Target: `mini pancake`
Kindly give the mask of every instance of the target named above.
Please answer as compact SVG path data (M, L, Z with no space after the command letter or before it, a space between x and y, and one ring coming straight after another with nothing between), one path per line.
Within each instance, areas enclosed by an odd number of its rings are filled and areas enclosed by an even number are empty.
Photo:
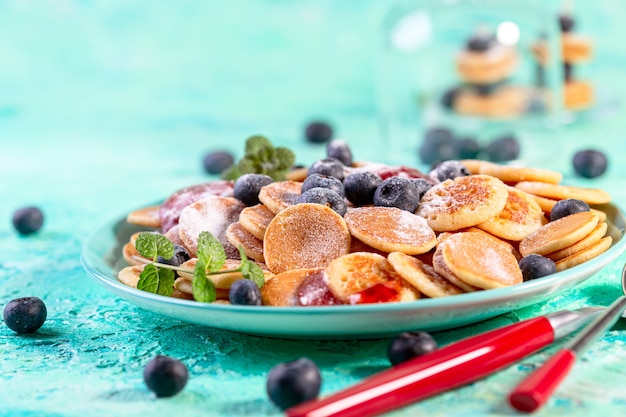
M509 241L496 236L484 230L477 227L470 227L459 230L459 232L471 232L482 233L486 236L492 239L497 243L503 245L506 250L511 252L519 261L522 257L517 248L515 244L515 246ZM517 243L516 241L512 243Z
M244 208L240 214L239 219L241 226L257 238L263 241L267 227L275 215L263 204L259 204L254 206Z
M180 239L179 230L179 225L177 224L168 230L164 235L174 244L181 246L185 246L184 242Z
M227 257L236 259L240 256L238 250L230 243L226 237L226 230L230 224L238 221L240 212L245 208L245 204L233 197L229 197L209 196L195 202L186 207L181 211L179 219L179 236L192 257L195 257L197 249L198 238L201 232L206 231L210 232L224 247Z
M438 245L436 250L433 255L432 262L433 269L440 275L449 281L454 285L460 288L466 292L472 292L477 291L481 289L467 283L456 276L447 266L444 261L442 256L441 245Z
M257 238L241 226L240 222L236 222L229 225L226 231L226 237L233 246L237 248L241 245L243 248L245 255L249 258L260 262L264 262L263 251L263 241Z
M286 180L291 181L302 182L307 178L308 174L308 167L304 167L302 168L295 168L286 174Z
M135 243L138 236L141 232L136 232L131 235L128 243L125 244L122 248L122 255L124 259L128 264L133 265L143 265L145 264L139 260L133 258L137 257L145 259L150 260L141 256L135 247Z
M469 170L470 174L475 175L480 173L480 168L485 161L474 159L466 159L459 161Z
M565 83L563 90L564 90L564 102L565 108L573 110L588 108L593 104L594 98L594 93L592 85L587 82L583 81L572 80Z
M514 186L516 188L529 193L550 199L560 200L565 199L578 199L586 202L591 205L608 203L612 200L609 193L601 189L577 187L558 184L550 184L542 182L528 181L521 181Z
M463 79L469 83L478 84L491 84L502 80L508 77L512 72L517 62L517 55L512 47L502 46L495 46L483 52L472 51L465 49L458 54L456 61L457 71Z
M507 186L497 178L485 175L471 175L444 181L434 186L425 193L421 200L416 213L425 218L433 230L438 232L445 231L452 231L482 223L494 217L501 212L507 202L508 196Z
M387 256L388 252L381 251L370 246L361 241L353 236L352 236L351 240L350 253L359 252L370 252L377 253L383 256Z
M524 192L508 186L508 198L503 210L490 220L476 225L476 227L503 239L513 241L520 241L528 235L543 226L547 221L541 208L528 194Z
M260 288L263 305L276 306L294 306L298 304L296 291L307 277L314 274L323 273L324 268L305 268L301 269L295 269L283 272L275 275L265 283L265 285Z
M464 293L465 291L453 284L445 278L437 273L432 266L424 263L416 258L400 252L393 252L388 255L388 260L398 274L422 293L429 297L433 298L449 296Z
M505 118L519 115L527 109L529 98L529 92L525 89L521 87L509 86L503 86L491 94L487 95L481 94L471 89L461 89L455 97L453 105L455 111L459 113L470 115L492 117L500 117Z
M131 224L148 227L155 228L161 228L161 222L159 212L160 206L151 206L143 208L130 212L127 216L127 222Z
M590 211L586 211L569 215L548 223L529 235L520 242L519 250L522 255L526 256L532 253L544 255L563 249L579 241L593 231L598 223L598 216Z
M442 259L445 264L456 277L468 284L479 288L486 289L500 288L522 283L523 277L516 258L501 245L481 233L463 232L452 234L439 244Z
M117 277L120 282L130 287L137 288L138 280L139 282L141 272L144 270L145 264L139 265L132 265L121 269L118 273Z
M550 170L530 167L502 165L485 161L479 161L478 168L478 173L493 176L501 180L506 183L515 183L523 181L536 181L557 184L561 182L562 178L562 173Z
M557 261L571 255L577 253L601 240L606 234L608 227L607 223L602 221L598 223L592 232L579 241L563 249L544 255L554 261Z
M266 206L267 209L276 214L286 208L295 204L296 200L301 194L302 183L294 181L281 181L277 182L274 182L262 187L259 193L259 201Z
M533 194L527 194L530 196L536 201L544 212L549 215L552 210L554 206L559 200L548 199L550 198L541 197ZM591 207L591 211L595 213L598 217L601 222L607 220L607 215L604 211Z
M556 268L558 272L578 265L583 263L601 254L610 248L612 243L612 239L610 236L606 236L599 241L577 253L571 255L556 262Z
M228 273L224 273L212 275L208 275L208 277L214 284L216 288L228 290L234 282L244 278L241 272L230 272ZM221 270L229 270L238 268L240 264L240 260L227 259ZM187 269L193 271L197 261L196 257L191 259L181 264L181 268ZM263 271L266 281L275 276L261 263L257 262ZM193 274L179 271L178 274L181 278L185 279L191 282L193 279Z
M183 278L177 278L174 283L174 288L182 293L191 295L193 299L193 289L191 281ZM216 294L216 299L229 299L229 289L215 288Z
M292 269L325 267L334 259L350 252L350 234L345 221L342 217L330 208L324 205L308 203L303 203L287 207L279 212L269 224L263 242L266 265L274 273L280 273Z
M437 243L435 233L424 218L407 211L392 207L359 207L349 211L344 218L352 236L374 248L386 253L397 251L412 255L422 254L431 250Z
M592 43L589 38L573 33L563 33L561 40L563 61L567 63L579 63L587 61L591 58L592 52Z
M324 270L324 279L333 295L342 302L351 304L410 301L419 299L419 292L400 276L385 257L374 253L365 252L356 252L339 257L333 260Z

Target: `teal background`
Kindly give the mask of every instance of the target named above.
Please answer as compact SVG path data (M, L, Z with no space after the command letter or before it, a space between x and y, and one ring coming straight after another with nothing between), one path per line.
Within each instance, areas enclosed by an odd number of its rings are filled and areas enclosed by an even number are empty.
M262 132L279 145L293 146L299 162L308 164L324 155L324 147L306 144L302 129L314 117L332 122L337 136L349 141L357 159L399 159L412 166L418 162L411 143L419 144L418 131L399 150L379 132L380 25L390 3L383 1L240 1L219 2L87 1L0 1L0 302L31 294L43 298L48 307L48 320L36 334L21 337L0 325L0 412L2 416L164 415L193 416L272 416L281 414L266 398L264 385L267 373L276 363L306 355L318 363L324 379L322 394L333 392L387 367L386 350L389 340L327 342L283 341L242 335L186 324L147 313L100 288L81 266L79 256L82 240L97 226L130 210L165 197L178 188L210 179L201 167L203 153L220 147L241 154L245 137ZM522 161L564 171L568 183L607 189L620 207L626 207L625 121L624 106L616 105L608 112L549 130L520 127ZM622 322L593 346L577 364L546 407L536 415L618 416L626 413L626 328ZM509 391L522 377L548 357L556 345L482 381L394 412L390 416L515 415L504 400ZM586 73L619 100L625 93L624 7L618 0L577 3L581 29L594 36L596 54ZM487 322L435 334L441 344L534 315L572 306L609 303L620 294L619 278L624 256L585 283L545 304L510 313ZM168 354L184 361L192 374L182 394L168 400L156 400L142 383L143 365L156 354ZM606 151L610 159L609 173L595 181L575 178L569 161L575 150L590 146ZM47 218L42 231L33 237L19 237L11 226L13 210L34 203L42 208Z

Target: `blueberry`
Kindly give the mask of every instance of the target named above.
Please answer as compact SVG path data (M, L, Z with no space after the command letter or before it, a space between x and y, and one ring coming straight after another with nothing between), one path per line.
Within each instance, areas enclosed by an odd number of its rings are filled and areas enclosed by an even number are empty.
M20 235L28 235L37 232L42 227L44 218L43 213L39 208L30 206L21 208L15 211L12 219L14 227Z
M47 317L47 309L43 301L37 297L25 297L11 300L5 307L3 313L3 317L6 324L11 330L21 334L32 333L39 329L44 323Z
M411 212L415 212L419 203L420 197L419 191L417 187L411 179L399 177L390 177L382 182L377 188L375 192L373 201L375 206L390 207L394 207Z
M251 206L259 204L259 200L258 195L262 187L268 185L273 182L272 178L263 174L244 174L237 179L234 185L233 193L235 198L239 199L241 201L247 206Z
M531 254L522 258L519 262L519 266L523 276L523 280L526 281L549 275L557 272L555 262L549 258L536 254Z
M433 128L426 132L424 139L419 149L419 156L422 162L429 165L437 161L453 159L457 158L456 148L454 144L455 138L450 130L443 128Z
M358 171L350 174L345 177L343 182L346 198L352 203L357 206L373 204L374 194L377 188L382 182L381 177L377 174L370 171Z
M338 160L343 163L346 167L352 166L353 160L353 156L351 150L349 146L346 142L342 140L336 139L328 143L327 148L327 156L334 158Z
M248 279L242 279L234 282L231 286L229 292L229 300L232 305L255 305L257 306L262 305L262 300L259 288L254 282Z
M585 202L581 200L575 199L565 199L557 202L553 207L550 213L550 221L554 221L563 217L581 212L590 211L590 206Z
M498 82L487 84L475 84L471 85L471 88L479 95L484 96L488 96L492 94L500 88L504 83L502 80Z
M205 171L210 174L220 174L226 169L230 167L234 164L234 158L232 154L226 151L213 151L208 153L204 156L203 163Z
M468 40L466 44L466 49L470 51L477 52L483 52L488 50L494 44L495 40L493 36L483 35L475 35Z
M440 100L442 106L447 109L452 109L454 105L454 102L456 98L461 90L461 89L457 87L453 87L445 91Z
M471 175L466 167L460 161L454 160L447 160L449 161L444 161L437 165L434 169L430 171L429 176L437 181L442 182L448 179L453 179L458 177Z
M309 176L303 181L302 186L302 193L312 188L326 188L334 191L342 197L345 197L344 185L341 181L334 177L324 175L316 173Z
M454 145L456 152L456 158L461 159L476 159L481 151L481 146L475 139L468 137L463 138L459 138L455 140Z
M412 181L417 188L419 196L419 200L422 200L421 199L426 192L434 185L425 179L421 178L415 178L417 179L412 179Z
M161 256L158 257L157 262L160 263L175 266L179 266L190 259L191 257L189 253L186 248L178 244L174 244L174 254L171 259L166 259Z
M571 63L564 63L563 66L563 74L565 82L569 82L573 80L573 67Z
M574 27L574 23L575 23L573 18L571 15L561 14L558 19L559 21L559 25L562 32L568 32L572 31Z
M518 158L520 153L520 146L518 140L512 135L505 135L490 142L484 149L488 159L493 162L504 162L513 160Z
M608 166L608 161L606 155L600 151L588 149L589 150L583 150L576 152L573 158L573 166L576 173L580 176L587 178L595 178L604 174Z
M271 401L283 410L294 406L309 400L315 399L319 394L321 386L321 375L317 366L314 362L307 358L300 358L293 361L279 364L272 368L268 375L266 386L267 393Z
M320 121L314 121L307 125L305 132L305 136L308 141L314 143L324 143L329 141L332 137L333 131L330 125L324 122Z
M340 180L343 180L345 173L345 167L340 161L336 159L331 157L326 157L328 158L321 159L313 163L309 169L307 175L309 176L313 174L318 173L323 175L330 176L334 177Z
M301 194L296 200L296 204L305 203L311 203L324 205L329 207L343 217L347 211L347 206L342 196L327 188L311 188Z
M397 365L410 359L435 351L438 347L437 343L430 334L420 331L415 332L405 332L401 333L392 340L388 348L388 356L392 365Z
M145 367L143 373L144 381L149 389L154 392L156 396L160 398L165 397L170 397L180 392L186 384L188 379L188 371L186 366L179 360L169 357L161 355L156 355Z

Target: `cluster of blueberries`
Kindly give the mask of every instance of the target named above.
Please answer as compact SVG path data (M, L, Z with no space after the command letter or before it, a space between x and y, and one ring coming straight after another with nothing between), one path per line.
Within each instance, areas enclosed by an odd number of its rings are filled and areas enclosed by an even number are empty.
M454 134L451 130L445 127L434 127L426 131L418 152L421 162L427 165L431 165L443 160L476 159L482 159L494 162L505 162L517 159L519 157L521 148L518 139L512 134L506 134L496 137L484 146L472 137L458 136Z

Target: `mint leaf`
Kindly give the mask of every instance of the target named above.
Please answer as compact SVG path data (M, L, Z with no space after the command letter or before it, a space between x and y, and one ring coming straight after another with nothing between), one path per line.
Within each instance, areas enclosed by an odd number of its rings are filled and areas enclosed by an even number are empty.
M278 161L278 169L290 169L294 165L295 161L295 155L290 149L283 147L277 147L276 149L275 156Z
M196 301L209 303L215 301L216 297L216 293L214 283L206 277L206 265L204 261L198 258L194 269L192 283L192 288L193 296Z
M138 289L152 293L167 296L171 295L173 291L173 286L175 278L175 275L174 271L166 269L161 269L151 264L147 264L141 274L137 286Z
M265 276L262 269L253 261L249 260L244 260L246 261L242 261L241 268L241 272L244 278L252 280L260 289L265 283Z
M135 243L135 247L141 256L156 261L160 255L165 259L171 259L174 254L174 244L165 236L159 233L143 232L138 235Z
M254 136L250 137L246 140L245 149L245 156L256 156L268 149L274 148L271 143L266 137L259 135Z
M220 270L226 262L226 254L223 246L210 232L204 231L199 234L196 256L199 262L202 261L205 273L208 272L215 272ZM197 268L198 263L196 265Z

